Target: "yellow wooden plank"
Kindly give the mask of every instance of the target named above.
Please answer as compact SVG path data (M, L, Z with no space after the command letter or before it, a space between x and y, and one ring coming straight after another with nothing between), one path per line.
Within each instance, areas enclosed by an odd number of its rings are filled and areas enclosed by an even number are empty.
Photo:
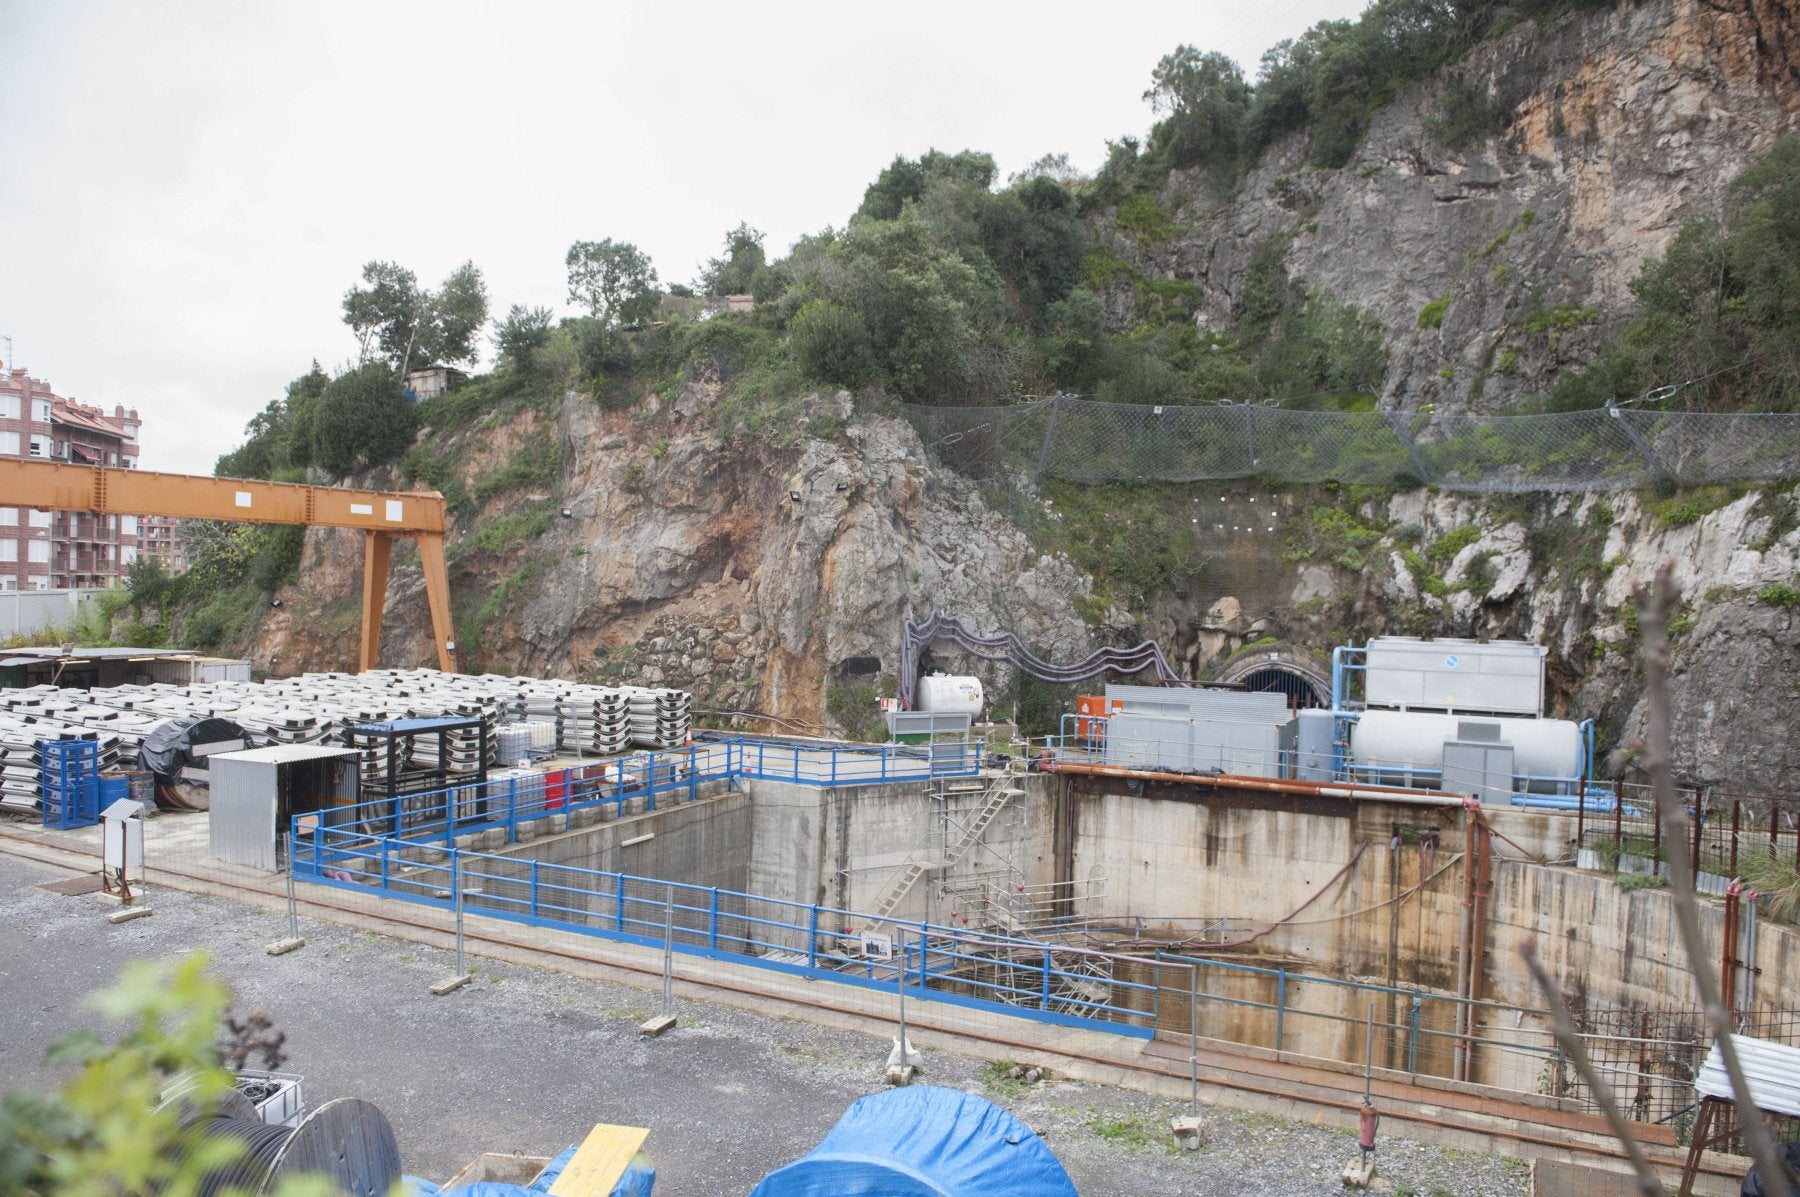
M608 1197L647 1138L650 1129L606 1124L596 1124L549 1190L549 1197Z

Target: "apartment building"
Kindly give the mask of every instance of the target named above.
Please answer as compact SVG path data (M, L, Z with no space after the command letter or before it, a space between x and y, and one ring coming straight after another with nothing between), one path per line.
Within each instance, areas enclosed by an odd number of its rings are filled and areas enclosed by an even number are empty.
M122 580L139 553L139 516L0 507L0 591L104 587ZM31 377L24 368L0 369L0 457L28 457L71 464L137 468L141 421L136 410L116 405L111 413L55 394L49 382Z

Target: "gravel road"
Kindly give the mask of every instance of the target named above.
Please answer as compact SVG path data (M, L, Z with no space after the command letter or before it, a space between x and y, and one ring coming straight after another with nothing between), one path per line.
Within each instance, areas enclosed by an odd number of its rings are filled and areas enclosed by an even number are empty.
M43 1048L66 1030L103 1024L83 1006L82 996L111 982L126 959L205 951L233 992L238 1013L262 1007L288 1036L287 1070L303 1074L309 1104L349 1095L375 1102L395 1126L407 1172L442 1180L482 1150L552 1155L600 1121L649 1126L658 1197L745 1194L765 1173L811 1150L852 1100L880 1089L888 1026L863 1035L694 1002L678 1002L679 1027L660 1040L645 1040L635 1029L660 999L640 989L474 958L475 983L447 997L430 996L428 986L452 972L451 954L349 928L303 920L306 948L275 958L263 946L285 934L285 917L226 900L155 888L149 899L155 915L116 925L104 921L110 907L94 896L63 897L36 887L69 874L0 852L0 1086L47 1087L59 1079L43 1062ZM1138 1197L1149 1194L1248 1197L1342 1193L1338 1172L1355 1151L1349 1131L1207 1107L1204 1148L1188 1154L1173 1149L1166 1120L1186 1106L1123 1089L1058 1079L1028 1085L998 1081L990 1065L925 1044L928 1082L977 1092L1011 1110L1047 1140L1085 1197ZM1378 1190L1421 1197L1524 1197L1531 1187L1525 1162L1427 1146L1384 1135Z

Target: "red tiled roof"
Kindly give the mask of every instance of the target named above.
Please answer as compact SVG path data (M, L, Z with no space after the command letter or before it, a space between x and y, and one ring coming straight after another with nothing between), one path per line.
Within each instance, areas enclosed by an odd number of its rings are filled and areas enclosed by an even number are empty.
M52 402L52 422L83 428L117 439L129 439L122 426L96 409L90 408L59 398Z

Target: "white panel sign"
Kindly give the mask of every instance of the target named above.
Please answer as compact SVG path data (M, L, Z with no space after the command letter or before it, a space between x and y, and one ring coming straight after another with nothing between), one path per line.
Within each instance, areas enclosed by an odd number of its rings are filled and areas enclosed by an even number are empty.
M386 513L386 519L391 522L399 522L403 519L402 508L402 501L390 499L385 501Z
M234 497L235 505L240 508L248 508L252 506L252 497L250 492L240 491L236 491Z
M354 503L350 504L350 512L355 515L369 516L373 516L373 508L372 504L367 504Z

